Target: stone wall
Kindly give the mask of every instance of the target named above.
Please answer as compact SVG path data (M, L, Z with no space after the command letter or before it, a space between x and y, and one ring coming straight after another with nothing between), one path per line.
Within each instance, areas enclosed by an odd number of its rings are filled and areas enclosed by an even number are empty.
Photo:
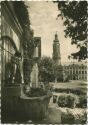
M33 98L27 97L21 97L19 96L18 98L18 95L16 96L17 95L13 96L15 95L11 96L10 95L3 101L4 107L3 111L2 109L3 113L2 111L2 116L5 116L3 117L2 118L2 123L5 122L3 123L8 123L8 122L10 123L14 121L24 122L29 120L36 121L40 121L46 117L47 116L48 106L50 99L51 96L49 95L38 97L31 97Z

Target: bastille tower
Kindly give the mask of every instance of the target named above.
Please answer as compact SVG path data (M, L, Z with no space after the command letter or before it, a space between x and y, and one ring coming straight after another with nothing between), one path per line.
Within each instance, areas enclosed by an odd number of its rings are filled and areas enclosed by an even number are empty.
M60 43L59 42L57 32L55 35L55 38L53 42L53 61L54 61L56 65L61 65L61 61L60 48Z

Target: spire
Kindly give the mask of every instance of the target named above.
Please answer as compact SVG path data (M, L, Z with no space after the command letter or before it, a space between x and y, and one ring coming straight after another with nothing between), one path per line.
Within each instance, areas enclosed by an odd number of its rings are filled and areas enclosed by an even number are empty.
M61 61L60 48L60 44L58 38L57 31L55 34L55 38L53 42L53 58L54 62L58 65L61 65Z
M58 41L59 43L57 32L57 30L55 36L55 41Z

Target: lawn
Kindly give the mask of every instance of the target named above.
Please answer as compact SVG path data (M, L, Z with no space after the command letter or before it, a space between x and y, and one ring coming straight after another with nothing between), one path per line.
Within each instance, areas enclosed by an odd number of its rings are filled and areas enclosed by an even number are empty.
M71 81L63 83L49 83L53 85L53 89L55 90L55 93L58 89L58 92L62 90L64 93L64 90L72 90L72 91L76 90L80 91L84 93L87 93L87 82L83 81L77 81L73 80L75 81Z
M87 82L83 81L79 81L73 80L75 81L71 81L63 83L64 82L60 83L50 83L51 86L53 86L53 96L51 102L50 100L51 105L55 105L60 110L61 114L61 124L74 124L72 123L79 124L86 123L86 118L87 114L86 107L87 102L86 104L87 94L86 96L87 92ZM68 100L67 96L68 98L70 95L70 100ZM72 100L73 98L71 97L74 97L74 100ZM69 105L69 104L71 104L70 108ZM64 99L62 98L65 97ZM62 105L65 104L64 106ZM76 105L73 105L74 104Z

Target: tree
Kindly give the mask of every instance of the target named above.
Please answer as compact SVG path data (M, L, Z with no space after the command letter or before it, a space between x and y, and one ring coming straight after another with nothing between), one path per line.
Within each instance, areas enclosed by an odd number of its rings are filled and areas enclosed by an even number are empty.
M60 65L53 64L54 73L54 77L56 82L59 81L63 81L63 67L64 66Z
M59 13L58 17L61 16L64 21L64 26L66 27L65 32L65 37L70 37L72 40L73 41L70 43L75 44L81 49L76 53L72 53L71 56L76 59L79 58L79 60L86 59L87 57L87 1L78 1L80 2L74 1L69 1L71 2L65 1L55 1L58 2L58 8L60 11L60 15Z
M53 60L49 57L42 57L38 64L39 68L39 78L41 78L41 81L44 82L50 82L54 80L54 76L53 67Z
M17 2L19 1L16 1L12 2L16 15L20 23L23 28L28 27L30 27L30 23L29 14L27 8L28 8L25 3L26 2L22 1Z

